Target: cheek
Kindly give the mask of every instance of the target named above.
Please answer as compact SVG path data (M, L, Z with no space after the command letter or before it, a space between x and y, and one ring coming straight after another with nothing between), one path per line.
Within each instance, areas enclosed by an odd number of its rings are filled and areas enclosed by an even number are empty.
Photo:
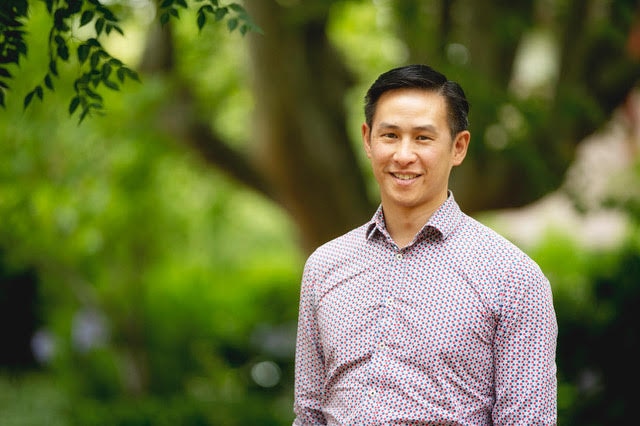
M367 156L371 161L374 165L383 162L386 155L385 151L378 146L374 146L376 147L370 147L367 151Z

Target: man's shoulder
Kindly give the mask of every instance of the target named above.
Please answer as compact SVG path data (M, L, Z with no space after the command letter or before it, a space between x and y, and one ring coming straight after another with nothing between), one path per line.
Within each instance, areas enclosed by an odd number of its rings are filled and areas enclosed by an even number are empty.
M363 249L367 242L367 234L372 222L368 222L343 234L324 243L314 250L307 260L307 265L324 265L324 267L329 267L333 264L340 264L354 260L363 252Z
M371 224L372 223L368 222L326 242L319 246L312 254L312 256L316 255L339 254L343 253L347 254L362 247L366 243L367 237L367 232Z
M458 238L467 240L476 252L476 256L480 251L492 259L492 262L500 261L522 263L536 264L524 251L513 242L506 237L495 230L476 219L466 214L458 233Z

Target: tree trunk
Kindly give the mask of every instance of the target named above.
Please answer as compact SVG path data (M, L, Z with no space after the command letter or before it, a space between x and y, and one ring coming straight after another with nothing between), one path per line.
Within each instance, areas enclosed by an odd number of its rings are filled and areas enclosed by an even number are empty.
M328 40L325 31L329 2L322 0L289 7L279 6L275 1L254 0L245 2L251 16L264 29L264 34L249 34L255 98L255 145L253 152L264 175L275 192L275 197L291 215L301 231L302 245L308 250L364 222L373 214L374 204L368 199L365 182L346 128L346 113L343 105L345 92L351 84L351 79L338 54Z

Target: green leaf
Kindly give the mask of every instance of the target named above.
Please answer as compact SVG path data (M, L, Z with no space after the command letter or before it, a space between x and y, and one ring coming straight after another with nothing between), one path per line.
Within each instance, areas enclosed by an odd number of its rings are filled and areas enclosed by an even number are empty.
M15 50L8 49L5 53L6 63L11 63L18 64L19 62L19 55L17 51Z
M230 18L227 22L227 26L229 31L231 32L237 28L238 24L238 19L236 18Z
M108 63L104 63L102 67L102 73L101 73L103 81L107 79L110 76L112 69L111 65Z
M201 11L199 11L197 15L197 25L199 30L203 30L202 29L206 23L206 15Z
M66 9L57 8L53 14L54 22L54 27L60 31L63 32L65 31L63 27L65 26L64 21L65 19L69 17L69 14Z
M119 89L119 88L118 84L112 81L107 79L103 79L103 84L107 87L115 91L118 91Z
M100 51L95 51L95 52L91 54L90 63L90 67L92 70L97 68L98 63L100 58Z
M169 13L168 12L163 12L160 18L160 21L161 25L164 25L169 21L170 17Z
M78 13L81 10L82 6L83 0L66 0L66 2L68 6L67 8L69 15L74 15Z
M118 80L122 83L124 83L125 79L128 77L131 79L139 81L139 79L136 73L129 69L123 66L124 67L120 67L117 71L117 76Z
M5 103L5 98L4 91L0 91L0 107L4 107L3 108L6 106Z
M135 81L140 82L140 79L138 73L128 68L124 67L121 69L123 69L127 76L131 79Z
M2 89L9 89L9 85L5 82L1 80L0 81L0 93L4 92L3 91Z
M89 107L85 107L82 112L79 119L79 124L82 123L82 122L88 114L90 110Z
M7 69L0 67L0 77L12 78L10 73Z
M210 5L204 5L199 8L198 12L200 12L204 13L204 12L213 14L214 12L214 8Z
M24 56L28 55L27 54L27 45L21 39L21 41L16 43L16 45L18 53L23 55Z
M113 13L110 9L103 6L97 9L101 12L103 16L107 21L114 22L118 22L118 19Z
M35 94L35 90L33 90L27 94L24 99L23 108L25 109L28 107L32 100Z
M47 74L44 79L45 86L49 89L49 90L54 91L54 87L52 82L51 75L49 74Z
M87 10L82 13L82 15L80 21L80 27L81 27L87 24L92 21L95 14L96 13L92 10Z
M63 46L59 46L57 50L58 56L65 61L68 61L69 59L69 51L67 46L65 45Z
M246 13L245 9L240 5L236 3L230 3L228 6L229 8L238 13Z
M42 86L38 85L34 90L35 90L36 94L41 101L43 98L43 90Z
M165 9L171 7L175 0L165 0L161 3L160 7L161 9Z
M91 48L92 47L87 44L80 44L77 49L78 59L81 64L83 64L87 59L89 55Z
M103 99L101 95L100 95L96 92L90 89L87 89L85 92L87 96L98 101L98 102L102 102Z
M53 60L49 62L49 69L53 76L58 76L57 66L57 62L54 60Z
M90 76L86 73L85 73L75 80L74 85L74 90L79 91L82 86L86 86L89 82L90 80Z
M227 15L228 11L229 10L225 7L221 7L215 10L215 17L216 21L220 21L221 20Z
M176 3L180 6L186 9L188 8L187 2L184 0L176 0Z
M69 114L72 115L74 115L73 114L80 104L80 98L79 96L75 96L71 101L69 107Z
M96 20L95 25L96 34L99 36L100 36L102 32L106 22L104 18L100 18Z

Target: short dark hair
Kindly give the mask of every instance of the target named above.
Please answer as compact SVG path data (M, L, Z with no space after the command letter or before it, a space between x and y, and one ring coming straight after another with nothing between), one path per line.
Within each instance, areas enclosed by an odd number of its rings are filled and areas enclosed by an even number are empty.
M390 90L406 88L416 88L435 91L445 98L448 110L448 120L452 138L461 131L468 129L469 123L468 119L469 105L464 92L460 85L454 81L450 81L441 73L426 65L414 64L392 69L380 75L366 93L364 110L366 123L371 128L378 101L382 94Z

